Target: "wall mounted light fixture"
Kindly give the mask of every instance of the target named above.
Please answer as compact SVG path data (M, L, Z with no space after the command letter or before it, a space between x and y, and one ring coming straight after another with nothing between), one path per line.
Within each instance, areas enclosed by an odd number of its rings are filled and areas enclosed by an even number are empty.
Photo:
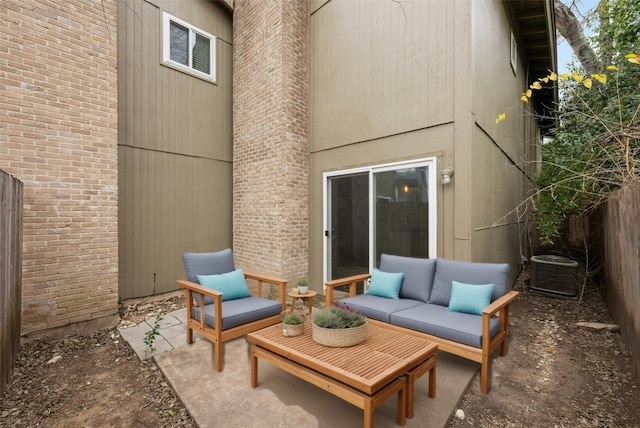
M448 168L441 170L440 174L441 178L441 183L444 184L449 184L451 181L451 177L453 176L454 172L451 168Z

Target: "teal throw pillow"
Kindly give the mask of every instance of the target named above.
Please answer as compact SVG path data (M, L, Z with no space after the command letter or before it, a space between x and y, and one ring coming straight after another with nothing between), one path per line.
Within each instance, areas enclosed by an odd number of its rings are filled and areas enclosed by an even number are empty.
M402 273L393 273L383 272L377 269L373 269L367 294L398 300L400 288L402 283L404 274Z
M480 285L460 283L456 281L452 281L451 296L448 309L450 311L481 315L484 308L490 304L491 298L495 284L488 284Z
M197 275L198 280L201 285L207 288L213 289L222 293L222 301L232 300L242 298L251 297L242 269L238 269L231 272L215 275Z

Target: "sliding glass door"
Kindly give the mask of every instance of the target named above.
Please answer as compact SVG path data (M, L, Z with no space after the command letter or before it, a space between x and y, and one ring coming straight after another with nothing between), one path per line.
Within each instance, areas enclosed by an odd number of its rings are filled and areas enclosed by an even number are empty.
M330 226L328 230L330 245L331 279L339 278L369 271L369 210L370 206L368 194L369 188L369 175L365 173L356 173L331 178Z
M436 257L436 210L435 159L402 164L393 164L339 172L325 175L325 280L335 279L359 273L370 272L373 267L378 267L381 253L418 257Z

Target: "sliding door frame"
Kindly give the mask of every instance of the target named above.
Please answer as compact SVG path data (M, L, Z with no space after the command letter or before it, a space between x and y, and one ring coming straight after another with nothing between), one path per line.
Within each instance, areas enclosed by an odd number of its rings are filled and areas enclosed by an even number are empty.
M369 227L369 253L368 260L370 272L375 266L375 231L373 230L374 220L375 199L373 194L374 190L374 173L383 172L409 168L428 167L428 228L429 232L428 245L428 253L430 258L437 258L437 194L438 186L436 170L437 162L436 156L409 161L380 164L355 168L334 171L323 173L323 229L324 233L323 246L323 284L330 280L331 264L331 223L331 179L354 174L368 173L368 179Z

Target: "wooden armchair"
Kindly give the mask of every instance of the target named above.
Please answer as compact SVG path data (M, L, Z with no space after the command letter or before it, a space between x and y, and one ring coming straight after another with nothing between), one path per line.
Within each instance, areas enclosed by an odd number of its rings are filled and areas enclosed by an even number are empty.
M281 314L286 308L286 294L287 280L256 274L236 271L231 250L227 249L216 253L184 253L183 260L188 280L177 280L178 284L185 289L186 295L187 327L187 344L193 343L193 330L197 331L212 342L215 370L219 372L223 370L223 343L251 332L279 322ZM239 297L232 295L237 294L234 290L223 292L201 285L198 276L205 281L214 281L218 284L222 281L229 281L230 275L237 280L237 274L244 278L257 281L257 296L250 295L247 288L239 293ZM261 298L263 283L276 285L278 290L278 301ZM233 285L238 285L236 280Z

